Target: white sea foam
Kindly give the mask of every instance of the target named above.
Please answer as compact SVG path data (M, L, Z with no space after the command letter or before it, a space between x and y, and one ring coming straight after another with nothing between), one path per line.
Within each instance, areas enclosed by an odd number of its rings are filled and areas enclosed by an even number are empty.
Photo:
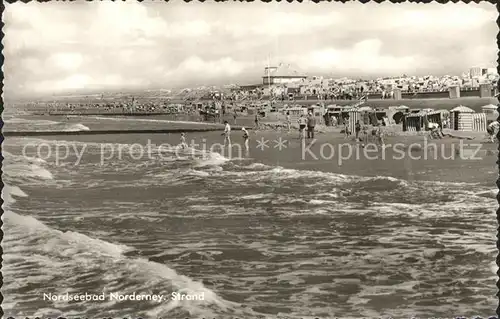
M195 167L218 166L219 166L229 161L229 159L225 157L218 153L212 152L211 153L207 153L205 157L202 159L198 159L196 160L197 164L196 163Z
M205 171L200 171L192 169L188 169L185 174L188 175L190 175L202 177L206 177L210 176L210 173Z
M70 287L101 281L110 289L122 291L126 293L159 287L160 292L177 291L191 293L205 293L205 302L178 302L159 304L147 309L147 315L153 317L175 315L177 311L187 311L191 316L222 317L220 313L226 311L242 318L255 316L240 309L240 305L225 300L196 280L181 275L168 266L139 258L131 258L126 256L132 247L109 242L111 237L102 240L92 237L111 236L103 232L94 231L86 235L76 231L59 232L32 217L12 214L8 212L6 217L7 240L4 244L8 249L4 258L7 275L17 281L7 281L4 288L4 296L10 296L5 305L13 305L13 299L21 297L11 293L26 284L51 285L50 289L63 285ZM200 162L195 162L163 173L171 178L184 181L227 174L237 174L235 180L247 180L250 186L268 185L267 179L315 179L320 186L316 192L292 193L279 196L273 199L273 204L290 205L274 210L277 217L292 217L306 214L332 216L332 209L337 209L334 197L337 190L342 190L343 183L362 180L368 184L372 182L381 184L400 183L399 179L391 177L371 177L347 176L330 173L268 167L256 164L255 171L236 172L232 171L216 172L217 165L202 170L192 167ZM391 215L408 215L416 218L449 217L474 218L471 208L483 208L492 200L473 196L482 193L473 188L474 193L466 195L468 200L452 202L445 208L437 204L377 203L363 210L358 206L342 203L341 211L359 215L364 214L386 218ZM450 248L455 244L474 253L490 254L490 250L480 241L475 247L472 240L459 241L459 234L430 235L427 230L406 233L410 227L403 225L401 233L388 234L384 241L393 244L410 245L415 238L423 240L434 239ZM235 198L235 203L228 203L224 206L203 202L195 206L185 207L186 211L195 209L200 213L195 216L205 217L219 209L218 219L233 214L262 214L261 208L249 209L238 206L239 198ZM100 303L89 307L99 313L110 310L115 316L133 312L123 304ZM296 294L297 308L294 312L306 311L304 300L325 290L319 285L307 287L306 294ZM355 238L348 242L343 238L338 239L340 243L335 245L336 238L321 240L313 230L314 244L346 247L353 249L358 243ZM282 252L286 257L311 248L306 243L308 234L300 234L301 245L288 245ZM312 272L296 273L291 269L278 278L289 283L301 283ZM43 268L43 274L31 269L26 275L26 264L36 263L36 268ZM319 205L302 210L289 209L296 204ZM307 263L301 262L300 267L320 265L321 257ZM24 192L14 187L10 189L10 196L23 196ZM446 193L447 184L439 185L428 183L426 187L431 186ZM252 192L243 194L249 199L257 199L266 197ZM44 170L43 163L24 163L26 170L36 165ZM62 313L69 313L69 305L57 304L55 308L63 309ZM377 285L374 292L385 293L386 286ZM419 182L408 182L410 187L422 188L423 184ZM30 176L43 182L44 174L37 173ZM412 288L407 285L393 285L401 290L408 291ZM496 265L486 264L487 272L496 270ZM394 231L394 225L384 225L384 231ZM47 216L43 220L48 224L55 221ZM457 194L465 188L466 184L456 188ZM135 278L133 282L123 282L123 278ZM266 250L271 256L277 249L270 249ZM161 242L158 246L163 245L172 246L172 243ZM287 183L283 183L285 192L289 190ZM374 291L364 290L362 296ZM226 165L225 169L232 169L233 165ZM317 311L321 306L315 306L313 311ZM259 261L259 267L267 267ZM270 277L275 278L276 274L271 272ZM206 253L200 252L209 261ZM380 179L389 181L380 183ZM471 204L469 196L474 198ZM374 193L381 190L375 188ZM477 220L483 218L476 215ZM252 288L246 288L253 293Z
M493 189L491 190L483 191L475 193L475 195L483 196L492 198L496 198L497 194L498 196L499 190L497 189Z
M86 131L90 130L90 128L80 123L70 123L38 119L32 119L14 118L5 121L6 127L11 130L11 126L16 127L23 127L21 128L29 127L29 131L30 130L38 131L36 130L41 129L44 131L52 130L56 131L59 130L64 132L81 131Z
M398 183L403 186L408 186L408 182L394 177L388 176L376 176L372 178L367 178L370 180L386 180L392 182Z
M114 117L92 116L90 116L86 118L91 118L104 120L119 121L126 121L143 122L164 123L170 123L189 124L204 125L209 126L213 126L217 124L218 123L193 122L195 121L176 121L172 120L150 119L134 118ZM219 126L221 125L220 123Z
M1 192L1 195L4 202L2 206L5 210L7 208L11 205L16 202L15 197L14 199L15 196L20 197L27 197L28 195L18 187L16 186L11 186L7 184L4 184L4 186Z
M76 123L78 124L69 124L64 127L63 130L64 131L70 132L75 131L89 131L90 129L90 128L80 123Z
M17 163L28 163L41 164L45 164L47 163L44 159L40 158L27 156L19 155L15 155L7 151L3 150L2 149L2 154L4 158L4 164Z
M63 285L55 278L60 278L61 274L59 270L60 266L69 271L62 274L64 277L85 275L82 271L87 272L87 276L91 276L108 282L108 289L112 291L118 289L123 278L143 278L143 284L121 290L122 294L130 293L153 286L164 292L173 291L189 294L197 294L204 293L205 299L200 301L175 301L164 303L149 310L147 314L156 315L166 315L175 309L180 308L194 315L206 313L208 305L214 305L220 310L225 310L239 306L221 298L213 291L205 287L202 283L180 274L165 265L160 264L140 258L128 258L123 254L134 249L128 246L109 242L72 231L61 232L50 227L33 217L20 215L9 211L4 214L4 224L7 231L4 243L6 259L6 263L4 273L9 276L19 271L19 266L27 261L35 262L35 260L44 263L44 276L39 276L35 273L27 277L32 284L48 284L47 276L53 276L52 281L54 285ZM22 283L8 281L2 290L7 291ZM64 303L55 303L56 308L66 307ZM114 303L110 302L100 306L112 307ZM68 277L63 281L73 280ZM39 257L32 258L32 254ZM32 241L31 245L26 241Z
M258 199L269 198L275 196L274 194L262 193L258 194L255 194L242 196L239 198L248 200L253 199Z
M252 163L248 165L243 167L242 168L250 170L269 170L273 168L271 166L260 163Z
M34 126L41 126L52 125L63 124L60 122L52 121L48 120L34 119L14 118L11 119L5 120L3 121L7 124L28 124Z
M36 164L5 164L3 170L3 172L7 177L15 179L16 178L29 178L41 180L52 180L53 176L51 172L44 168Z

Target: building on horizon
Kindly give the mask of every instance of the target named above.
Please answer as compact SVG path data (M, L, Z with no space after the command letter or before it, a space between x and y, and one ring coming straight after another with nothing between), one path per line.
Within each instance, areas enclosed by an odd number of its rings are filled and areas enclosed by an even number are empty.
M494 75L498 75L498 73L497 68L492 67L494 68L489 67L491 68L487 68L486 74L487 73L489 76L490 74Z
M286 65L281 63L276 67L266 67L264 71L263 82L264 85L285 84L302 82L308 77L304 74L302 74L292 68L290 64Z
M480 77L482 74L482 68L480 67L473 67L471 68L470 69L469 74L471 78L478 77Z

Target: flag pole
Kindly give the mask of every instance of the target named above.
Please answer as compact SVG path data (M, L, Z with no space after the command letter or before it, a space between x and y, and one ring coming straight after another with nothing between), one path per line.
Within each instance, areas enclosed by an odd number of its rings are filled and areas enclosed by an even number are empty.
M268 84L270 96L269 95L269 99L270 105L268 106L272 107L272 98L271 91L270 74L270 64L271 54L268 54Z

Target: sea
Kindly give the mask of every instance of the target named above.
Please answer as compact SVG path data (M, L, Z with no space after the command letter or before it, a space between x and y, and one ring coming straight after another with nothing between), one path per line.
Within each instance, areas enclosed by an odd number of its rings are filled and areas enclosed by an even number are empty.
M46 137L6 137L3 143L3 260L3 310L6 317L30 317L199 318L343 318L493 316L497 305L496 227L496 168L491 166L489 180L453 181L436 179L431 172L440 168L426 168L428 178L406 179L383 174L358 174L354 171L339 173L295 165L284 160L278 163L249 157L229 158L217 152L198 150L194 152L153 146L151 156L134 156L133 144L146 138L138 134L82 136L65 135L64 131L90 130L89 124L30 118L27 114L4 115L4 130L60 130L62 135ZM87 301L46 300L43 294L153 294L170 296L172 292L204 296L204 300L124 301L115 300ZM85 152L77 164L78 155L62 156L55 151L59 145L69 145ZM107 152L118 149L130 151L123 156L108 156L102 161L103 141ZM125 128L130 120L113 120ZM199 139L209 133L191 133ZM100 119L95 119L94 127L99 127Z

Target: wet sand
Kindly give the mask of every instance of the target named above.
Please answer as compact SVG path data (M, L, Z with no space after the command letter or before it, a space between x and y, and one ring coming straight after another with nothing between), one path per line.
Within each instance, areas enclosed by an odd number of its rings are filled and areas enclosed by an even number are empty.
M329 132L316 135L314 140L299 141L297 132L250 131L249 153L245 151L241 130L233 130L231 137L232 142L231 153L222 147L224 140L221 131L190 133L186 134L187 143L195 148L215 151L230 159L243 160L247 159L268 165L304 170L329 172L350 175L375 176L390 176L407 180L430 180L454 182L476 182L494 185L498 174L496 163L498 158L497 145L479 139L470 141L456 138L444 138L440 140L426 140L424 136L391 136L385 138L386 146L384 150L377 144L373 142L363 148L362 143L344 138L343 134ZM51 136L46 139L65 140L73 140L102 143L128 143L132 141L145 147L148 143L175 145L179 143L179 134L167 133L169 134L136 134L77 136L66 137L62 136ZM280 148L280 137L282 143Z
M317 170L350 175L376 176L380 175L391 176L408 180L434 180L457 182L484 182L494 184L498 175L496 166L497 154L497 144L446 138L439 140L427 140L422 136L394 136L385 138L386 149L374 143L363 148L361 143L345 138L340 134L331 133L317 134L314 140L307 140L302 145L297 133L281 134L274 132L257 132L253 135L257 141L260 138L271 140L269 148L262 151L258 149L252 150L251 157L263 162L282 166L307 170ZM278 142L280 137L287 141L286 148L278 149Z
M170 129L217 129L213 132L205 132L187 133L186 137L188 144L195 143L195 148L211 149L229 158L251 158L257 162L269 165L306 170L331 172L350 175L378 176L385 175L408 180L435 180L457 182L477 182L494 184L498 175L496 163L498 145L485 141L485 133L461 132L453 132L454 134L474 137L473 141L448 137L438 140L428 140L423 136L389 136L384 139L387 146L384 150L375 144L363 148L361 143L345 138L343 134L338 132L316 133L315 141L307 140L303 143L298 138L298 133L295 129L290 132L270 130L250 131L250 148L248 154L244 150L242 132L237 127L233 127L232 136L232 154L221 148L223 125L217 124L174 122L162 119L120 118L107 119L103 117L66 117L53 119L87 126L91 130L99 130ZM117 142L128 143L132 141L144 145L148 143L177 145L179 141L179 133L134 134L78 136L66 136L63 131L61 135L46 137L55 140L73 140L103 143ZM242 124L251 130L253 126Z

